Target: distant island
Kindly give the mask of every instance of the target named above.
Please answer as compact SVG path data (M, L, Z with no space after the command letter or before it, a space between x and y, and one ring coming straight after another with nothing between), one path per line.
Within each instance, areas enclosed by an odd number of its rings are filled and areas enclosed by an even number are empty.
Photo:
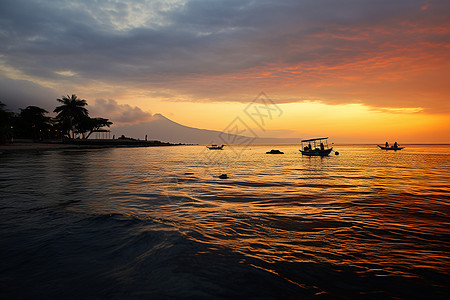
M282 138L260 137L248 131L238 134L234 131L224 128L222 131L203 129L186 126L178 123L161 114L155 113L151 120L137 124L130 124L115 126L114 129L127 135L140 136L145 136L148 132L153 140L162 140L173 143L198 144L206 145L211 144L290 144L299 143L299 138ZM240 128L239 132L246 128Z

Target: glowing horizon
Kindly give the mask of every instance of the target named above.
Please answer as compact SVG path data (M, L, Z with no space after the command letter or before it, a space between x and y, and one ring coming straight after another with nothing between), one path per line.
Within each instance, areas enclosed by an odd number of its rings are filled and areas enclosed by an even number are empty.
M3 28L0 38L4 46L0 48L0 100L13 109L36 105L52 110L59 96L74 93L88 101L90 111L111 119L116 125L147 122L152 113L160 113L183 125L205 129L222 130L263 90L283 111L283 116L268 124L263 136L284 137L334 136L338 140L346 142L379 142L387 139L401 142L450 143L450 87L447 82L450 74L450 23L448 19L450 5L445 1L411 1L399 3L366 1L345 3L300 1L281 3L274 1L260 2L230 1L163 1L115 3L82 1L56 4L52 2L3 1L0 5L0 22Z

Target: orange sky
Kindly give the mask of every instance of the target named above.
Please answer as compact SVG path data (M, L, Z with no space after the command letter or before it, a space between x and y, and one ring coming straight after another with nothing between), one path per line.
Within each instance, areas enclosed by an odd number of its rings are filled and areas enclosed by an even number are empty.
M333 1L254 2L240 1L174 1L130 2L120 5L106 2L75 1L70 4L48 2L30 3L19 1L4 1L0 14L2 29L0 55L0 98L13 109L30 105L40 105L52 111L60 95L75 93L88 101L91 114L106 113L116 125L149 121L152 113L160 113L181 124L199 128L222 130L237 116L246 117L243 109L263 91L284 113L264 124L264 130L255 128L262 136L303 138L327 135L339 142L382 142L386 140L413 143L450 143L450 87L448 80L450 73L450 3L446 1L344 1L338 4Z

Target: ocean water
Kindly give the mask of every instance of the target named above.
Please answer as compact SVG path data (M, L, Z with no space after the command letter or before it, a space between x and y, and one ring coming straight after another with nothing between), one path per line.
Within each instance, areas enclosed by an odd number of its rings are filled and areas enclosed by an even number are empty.
M400 152L384 152L371 145L337 145L340 156L318 157L302 157L296 145L274 147L284 151L285 155L267 155L268 146L231 146L222 151L210 151L201 146L75 150L4 152L0 156L0 291L2 299L202 299L225 298L281 299L323 298L362 299L447 299L450 294L450 145L410 145ZM217 178L225 172L229 179Z

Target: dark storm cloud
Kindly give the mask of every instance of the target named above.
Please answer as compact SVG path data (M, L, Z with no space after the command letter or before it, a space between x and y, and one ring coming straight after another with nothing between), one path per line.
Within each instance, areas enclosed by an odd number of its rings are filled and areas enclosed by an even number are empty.
M343 1L174 1L128 1L123 3L116 1L38 1L2 0L0 4L0 65L5 76L12 69L28 76L58 82L70 81L77 86L93 80L110 84L154 91L161 88L210 99L216 95L238 89L240 82L223 80L221 76L239 77L252 82L255 88L270 87L270 82L259 80L252 70L272 66L304 65L301 76L295 80L306 83L326 78L324 70L339 67L353 61L364 61L370 58L395 49L415 47L421 43L449 43L449 34L431 30L420 32L421 28L445 26L450 10L446 1L432 1L424 14L422 8L426 1L399 0L394 2L382 0L372 1L349 0ZM277 70L275 79L288 81L295 75L285 70ZM211 83L211 92L201 83L203 78L211 76L218 79ZM324 91L328 101L333 102L336 97L328 91ZM405 30L415 31L405 35ZM377 104L372 98L368 103ZM248 72L247 78L241 74Z
M125 31L114 30L113 25L103 23L92 17L102 11L101 2L94 12L85 5L75 6L58 5L53 2L41 2L37 3L16 1L2 1L1 7L2 43L2 52L7 58L7 62L29 74L51 77L57 77L53 72L62 69L74 70L85 76L109 76L111 71L120 72L114 75L120 77L138 71L147 76L146 71L156 75L160 73L172 73L179 75L190 73L220 73L233 71L259 65L277 59L277 50L280 54L286 52L286 43L290 35L320 30L314 27L337 22L353 23L370 12L377 20L383 12L383 18L390 13L380 9L381 5L360 4L360 1L350 1L345 14L335 15L333 11L339 10L338 4L331 2L326 5L306 3L301 1L288 1L279 3L275 1L189 1L180 9L161 13L167 23L149 28L143 26ZM398 2L397 7L405 6ZM306 28L298 28L304 24Z
M139 72L135 77L148 76L148 72L155 75L169 73L182 74L194 72L222 71L224 66L218 60L219 56L211 53L216 43L227 44L227 34L211 35L203 36L189 29L189 24L175 23L173 18L165 17L170 24L153 28L139 27L124 31L116 30L110 25L102 24L90 15L98 13L77 8L59 8L49 5L6 1L1 6L2 44L1 50L8 64L30 75L37 75L52 78L57 78L55 71L70 69L83 76L94 77L101 76L121 78Z

